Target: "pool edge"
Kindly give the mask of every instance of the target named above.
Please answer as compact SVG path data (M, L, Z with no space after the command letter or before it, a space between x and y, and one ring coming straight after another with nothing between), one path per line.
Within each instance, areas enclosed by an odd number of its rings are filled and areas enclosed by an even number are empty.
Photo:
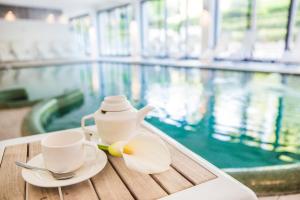
M24 120L23 121L21 131L23 136L27 136L29 135L36 134L45 133L46 131L44 127L45 125L53 115L59 112L75 105L78 105L78 103L82 103L84 99L83 94L80 90L76 89L77 90L70 91L62 95L52 98L46 99L38 103L33 106L31 111L26 115Z

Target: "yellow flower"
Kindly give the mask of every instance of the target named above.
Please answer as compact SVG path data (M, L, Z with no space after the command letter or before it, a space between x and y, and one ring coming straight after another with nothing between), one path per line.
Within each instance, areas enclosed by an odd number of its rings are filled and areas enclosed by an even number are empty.
M118 157L123 157L124 161L128 168L144 173L148 174L159 173L168 170L171 163L171 158L169 150L166 145L158 136L154 135L147 134L141 133L132 138L128 141L120 141L113 144L105 148L100 146L100 148L108 151L112 155Z

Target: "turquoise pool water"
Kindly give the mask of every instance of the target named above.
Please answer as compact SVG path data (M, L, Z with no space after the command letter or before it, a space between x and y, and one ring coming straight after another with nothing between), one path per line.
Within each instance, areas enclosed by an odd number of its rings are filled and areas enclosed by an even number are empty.
M93 112L98 108L103 97L108 95L125 94L136 107L141 107L149 103L157 107L156 111L151 113L146 120L196 153L202 156L217 166L222 168L264 166L293 163L300 161L300 77L276 74L256 73L247 73L239 72L158 66L145 66L105 63L96 63L56 67L32 68L16 70L0 71L0 89L15 87L25 87L31 99L46 98L63 93L70 90L79 89L84 93L84 103L78 107L53 117L46 127L47 131L52 131L76 127L80 127L80 120L82 116Z

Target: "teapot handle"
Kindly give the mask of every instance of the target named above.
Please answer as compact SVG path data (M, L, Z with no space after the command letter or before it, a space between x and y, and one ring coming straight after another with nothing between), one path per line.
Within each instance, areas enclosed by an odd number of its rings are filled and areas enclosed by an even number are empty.
M93 114L88 115L84 116L81 120L81 127L85 133L87 141L88 140L90 140L92 135L96 135L96 131L90 129L85 126L85 121L89 119L92 119L94 117Z

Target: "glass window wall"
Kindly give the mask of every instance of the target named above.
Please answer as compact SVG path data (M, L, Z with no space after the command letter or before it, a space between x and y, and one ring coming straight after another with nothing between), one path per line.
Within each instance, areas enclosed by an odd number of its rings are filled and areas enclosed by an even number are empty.
M203 9L203 1L201 0L189 0L187 6L187 20L186 25L187 23L186 34L186 51L187 57L194 58L199 58L200 54L202 50L202 43L201 45L202 37L202 26L207 26L207 23L209 23L209 15L206 10L205 12Z
M187 12L186 14L187 8L187 1L177 0L167 0L166 7L167 5L167 15L166 19L167 23L167 40L168 44L167 48L168 55L171 57L177 58L181 58L185 56L186 48L186 26Z
M142 37L143 55L147 57L147 56L160 57L165 57L166 55L166 38L165 29L166 25L165 16L165 1L163 0L151 0L153 1L149 1L143 2L142 7L142 22L143 26L142 29L143 35Z
M300 50L300 3L298 0L297 3L293 5L296 6L296 10L294 26L292 36L291 49L294 49L295 48Z
M256 3L256 38L254 51L253 56L256 59L268 59L277 60L282 58L285 48L285 39L287 32L287 25L288 19L289 5L291 0L257 0Z
M146 57L159 57L182 58L196 58L200 57L201 49L201 22L200 22L202 11L202 0L149 0L142 2L142 33L143 55Z
M247 56L251 50L248 44L249 40L249 36L253 37L253 35L251 36L250 26L251 8L251 0L223 0L219 1L220 5L220 29L217 48L217 56L224 58L243 58Z
M212 57L225 59L244 60L277 61L281 60L284 53L289 47L293 48L300 39L300 11L299 0L186 0L141 0L141 24L140 28L141 36L142 56L147 57L186 59L195 58L199 58L207 52L207 50L211 50ZM121 55L126 56L130 55L130 23L132 19L132 5L109 9L99 13L100 49L102 55ZM295 11L296 8L296 14L291 16L291 10Z
M104 11L99 12L98 18L99 26L100 46L99 44L100 50L100 54L107 56L130 56L130 24L132 20L132 9L131 5L126 5L128 6L124 6Z
M86 55L90 55L91 53L91 45L89 32L91 25L91 19L89 15L83 15L85 16L74 17L76 18L71 18L70 21L71 27L75 34L76 39L80 46L80 48L84 49L84 51Z

